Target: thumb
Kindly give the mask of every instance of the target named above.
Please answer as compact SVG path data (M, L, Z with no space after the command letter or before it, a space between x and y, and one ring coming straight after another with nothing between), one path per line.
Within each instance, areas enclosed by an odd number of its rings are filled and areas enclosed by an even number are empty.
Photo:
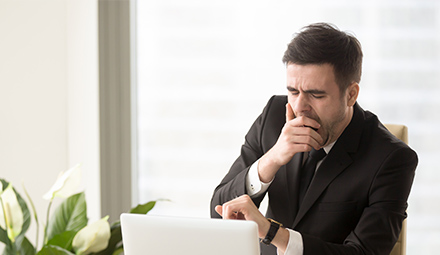
M286 105L286 123L294 119L295 117L295 116L292 109L291 105L288 102Z
M222 211L222 206L221 205L217 205L215 208L215 210L220 216L224 216L222 214L223 209Z

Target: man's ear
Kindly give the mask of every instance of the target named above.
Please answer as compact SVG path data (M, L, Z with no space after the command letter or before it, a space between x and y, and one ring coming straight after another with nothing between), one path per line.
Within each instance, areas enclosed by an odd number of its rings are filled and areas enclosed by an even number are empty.
M348 86L346 93L347 101L347 106L352 106L355 104L358 97L359 91L360 88L358 83L356 82L353 83Z

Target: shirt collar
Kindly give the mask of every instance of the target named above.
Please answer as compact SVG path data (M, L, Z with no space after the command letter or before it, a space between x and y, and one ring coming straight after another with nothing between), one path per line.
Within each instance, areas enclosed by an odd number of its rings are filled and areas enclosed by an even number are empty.
M323 148L327 155L328 154L329 154L330 151L333 147L336 142L337 141L333 142L324 147Z

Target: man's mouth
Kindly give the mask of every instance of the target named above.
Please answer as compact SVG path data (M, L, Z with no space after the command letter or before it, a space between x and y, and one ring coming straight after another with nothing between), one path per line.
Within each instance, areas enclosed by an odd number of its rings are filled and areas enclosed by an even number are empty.
M316 128L314 128L310 126L304 126L310 128L317 132L319 130Z

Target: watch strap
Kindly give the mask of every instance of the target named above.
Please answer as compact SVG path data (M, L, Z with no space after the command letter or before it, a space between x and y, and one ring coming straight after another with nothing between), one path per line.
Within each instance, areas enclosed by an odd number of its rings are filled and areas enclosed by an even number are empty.
M268 218L268 220L270 223L270 227L268 232L265 237L261 242L267 245L271 244L271 243L275 236L278 230L282 225L282 224L272 219Z

